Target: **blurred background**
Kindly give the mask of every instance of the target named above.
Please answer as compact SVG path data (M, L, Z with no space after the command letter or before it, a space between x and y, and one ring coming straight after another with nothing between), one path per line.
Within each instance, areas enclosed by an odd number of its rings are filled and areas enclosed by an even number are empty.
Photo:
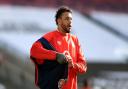
M87 80L88 84L91 88L87 89L128 89L128 0L75 0L77 1L71 0L0 0L0 89L36 89L34 82L34 64L30 60L29 55L30 55L29 51L34 41L35 41L43 35L48 32L56 29L55 18L54 18L57 8L63 5L69 6L73 11L73 23L72 34L76 34L80 41L82 49L86 58L88 65L88 71L84 74L78 76L78 85L79 89L83 88L85 84L85 80Z

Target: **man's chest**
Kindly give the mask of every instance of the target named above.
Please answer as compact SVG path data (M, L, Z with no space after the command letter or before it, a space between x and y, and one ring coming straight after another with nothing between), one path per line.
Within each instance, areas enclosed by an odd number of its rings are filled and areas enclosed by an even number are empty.
M69 56L75 57L76 55L77 48L75 43L72 38L55 38L57 39L53 39L51 42L51 43L57 51L63 53L67 52L71 55Z

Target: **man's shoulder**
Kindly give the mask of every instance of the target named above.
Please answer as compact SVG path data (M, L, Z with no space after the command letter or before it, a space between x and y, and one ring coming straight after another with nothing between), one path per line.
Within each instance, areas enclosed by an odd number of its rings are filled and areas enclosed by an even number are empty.
M73 34L70 34L71 38L76 39L77 39L77 36Z
M50 41L51 37L52 39L56 31L54 30L55 31L51 31L43 35L44 38Z
M70 34L70 36L75 43L79 42L78 41L78 39L76 35L72 34Z

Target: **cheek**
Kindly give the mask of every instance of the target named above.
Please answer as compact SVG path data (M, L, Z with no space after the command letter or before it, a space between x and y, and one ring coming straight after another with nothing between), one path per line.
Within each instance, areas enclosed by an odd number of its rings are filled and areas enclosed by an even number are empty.
M63 25L67 26L67 21L63 21Z

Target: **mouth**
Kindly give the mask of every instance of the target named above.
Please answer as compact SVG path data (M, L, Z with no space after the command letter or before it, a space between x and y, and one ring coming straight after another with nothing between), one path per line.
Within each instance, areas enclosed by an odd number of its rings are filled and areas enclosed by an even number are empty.
M70 30L72 26L70 25L68 25L68 27Z

